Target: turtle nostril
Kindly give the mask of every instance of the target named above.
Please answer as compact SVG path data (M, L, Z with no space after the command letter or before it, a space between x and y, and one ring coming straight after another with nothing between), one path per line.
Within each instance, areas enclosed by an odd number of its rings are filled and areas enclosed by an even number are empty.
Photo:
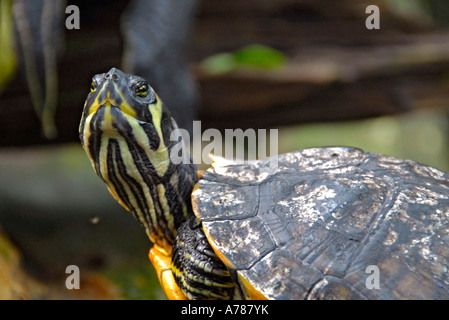
M118 76L115 72L115 70L111 71L113 72L109 72L105 74L105 79L113 79L111 80L116 81L118 80Z

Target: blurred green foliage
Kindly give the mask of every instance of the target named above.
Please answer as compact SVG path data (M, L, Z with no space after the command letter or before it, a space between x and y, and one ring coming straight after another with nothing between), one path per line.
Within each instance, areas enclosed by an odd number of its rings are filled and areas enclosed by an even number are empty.
M229 72L243 68L247 68L263 70L277 68L283 66L287 60L286 56L282 53L274 49L264 45L258 44L253 44L240 49L231 53L219 53L206 58L201 64L202 69L208 73L213 74L220 74Z
M0 46L1 50L0 59L0 93L15 72L16 68L16 62L15 53L13 45L13 26L11 10L12 6L12 0L0 0Z
M106 272L106 276L119 286L122 295L124 299L135 300L165 300L166 297L160 285L155 271L151 265L149 259L147 262L147 266L135 266L135 265L118 268Z

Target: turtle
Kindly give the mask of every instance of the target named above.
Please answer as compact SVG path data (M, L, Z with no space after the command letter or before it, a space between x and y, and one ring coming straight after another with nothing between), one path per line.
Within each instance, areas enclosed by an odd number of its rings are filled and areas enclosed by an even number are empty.
M114 69L94 76L84 107L79 129L80 139L95 171L104 182L115 199L141 223L153 245L149 254L168 299L449 299L449 173L416 162L368 152L352 147L326 147L306 149L274 156L264 160L241 161L217 159L209 169L199 173L191 158L176 165L170 155L182 138L172 139L171 135L178 128L167 108L145 79Z

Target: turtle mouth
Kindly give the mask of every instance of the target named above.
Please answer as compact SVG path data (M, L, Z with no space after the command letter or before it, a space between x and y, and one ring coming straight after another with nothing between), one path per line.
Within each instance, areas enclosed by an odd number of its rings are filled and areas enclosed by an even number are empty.
M90 97L91 104L87 111L88 115L95 113L97 113L103 109L109 109L117 111L118 110L132 117L136 118L136 112L130 103L126 98L126 95L124 91L123 86L109 80L107 81L99 87L97 92Z
M92 105L89 109L88 112L88 116L89 116L96 113L101 112L102 109L106 109L106 111L108 111L107 109L115 110L114 112L118 111L132 117L135 117L135 111L127 105L117 101L113 99L107 98L105 100Z
M88 116L90 124L90 130L94 132L103 134L116 136L118 134L123 136L124 135L131 130L130 122L136 119L120 106L115 105L107 102L98 106L95 111Z

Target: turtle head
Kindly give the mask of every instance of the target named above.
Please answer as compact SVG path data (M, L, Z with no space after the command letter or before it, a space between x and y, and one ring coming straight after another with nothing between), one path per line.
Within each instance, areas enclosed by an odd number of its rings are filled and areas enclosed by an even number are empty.
M172 119L167 109L146 80L140 77L127 74L113 67L109 72L95 75L92 79L89 95L86 100L80 126L80 137L84 147L90 143L86 140L94 134L108 137L119 136L129 140L142 130L148 138L148 142L153 150L165 147L164 143L170 139L164 139L173 128Z
M170 140L170 134L177 127L169 112L158 96L145 79L137 76L127 74L113 67L106 73L95 75L92 80L90 91L86 99L79 129L81 142L96 172L107 185L109 190L118 202L134 214L144 227L153 242L173 241L178 226L190 216L190 194L196 179L195 166L187 164L177 166L172 163L169 156L171 147L176 143Z
M90 158L98 175L104 179L103 172L106 168L106 163L113 160L101 159L102 151L104 156L108 150L104 150L112 141L122 148L126 146L129 151L136 153L143 152L151 163L153 169L160 176L164 175L169 166L170 133L176 125L169 112L160 99L145 79L137 76L127 74L113 67L109 72L95 75L92 80L90 91L86 100L79 130L80 139Z

